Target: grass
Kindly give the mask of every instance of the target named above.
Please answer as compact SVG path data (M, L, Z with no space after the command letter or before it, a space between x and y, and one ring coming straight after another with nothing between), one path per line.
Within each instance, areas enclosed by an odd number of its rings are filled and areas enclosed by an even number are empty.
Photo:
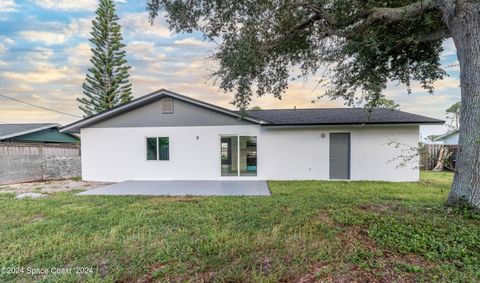
M480 280L480 215L470 211L447 208L444 204L452 177L450 173L436 173L424 172L420 183L360 182L321 182L315 181L269 182L272 197L129 197L77 196L72 192L56 193L44 199L16 200L13 194L0 194L0 281L22 281L35 280L49 282L108 281L173 281L177 282L220 281L256 282L299 281L308 282L317 281L448 281L468 282Z

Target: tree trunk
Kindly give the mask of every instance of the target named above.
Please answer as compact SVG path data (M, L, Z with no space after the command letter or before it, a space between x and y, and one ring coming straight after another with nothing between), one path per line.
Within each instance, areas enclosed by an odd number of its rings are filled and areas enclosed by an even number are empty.
M446 146L442 145L438 155L437 163L435 167L431 170L433 171L440 172L438 171L443 171L444 167L445 149L445 147Z
M460 124L460 132L457 165L457 168L451 190L448 197L447 205L466 205L480 210L480 3L477 1L465 1L437 0L436 2L443 15L444 21L448 27L454 41L457 51L460 67L461 97Z

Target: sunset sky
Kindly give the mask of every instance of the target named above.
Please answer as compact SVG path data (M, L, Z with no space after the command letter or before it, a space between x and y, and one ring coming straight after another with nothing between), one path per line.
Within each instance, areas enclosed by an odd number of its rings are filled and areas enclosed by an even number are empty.
M0 0L0 94L23 100L38 105L81 116L76 99L82 95L81 85L84 79L86 70L89 66L90 48L88 40L97 0ZM224 94L209 77L216 65L207 58L215 48L215 43L203 42L201 34L172 34L160 15L153 27L148 24L144 0L123 0L116 3L127 51L127 59L132 68L130 72L135 98L157 89L164 88L231 109L232 94ZM436 93L432 96L418 86L413 87L414 93L408 95L404 86L392 83L386 91L387 96L399 103L402 110L442 119L445 118L444 110L460 98L459 78L459 69L452 41L445 41L442 57L442 64L450 76L442 81L436 83ZM255 98L252 104L267 108L282 108L343 107L342 101L319 100L315 98L323 94L325 90L315 82L319 79L311 77L291 84L288 91L280 101L271 97ZM29 122L53 122L67 124L78 119L73 117L43 110L0 97L0 123ZM423 128L424 133L444 132L443 127ZM315 105L310 102L316 100Z

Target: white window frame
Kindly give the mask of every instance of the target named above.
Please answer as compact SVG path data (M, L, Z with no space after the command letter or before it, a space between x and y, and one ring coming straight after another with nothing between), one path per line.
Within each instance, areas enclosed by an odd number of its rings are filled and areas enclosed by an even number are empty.
M145 139L145 150L144 155L146 159L146 161L150 162L151 161L164 161L166 162L171 160L170 155L170 137L168 136L146 136ZM160 155L160 147L159 138L168 138L169 146L169 154L168 152L169 159L167 160L161 160L159 159ZM148 156L147 139L151 139L156 139L156 157L154 160L150 160L146 157Z

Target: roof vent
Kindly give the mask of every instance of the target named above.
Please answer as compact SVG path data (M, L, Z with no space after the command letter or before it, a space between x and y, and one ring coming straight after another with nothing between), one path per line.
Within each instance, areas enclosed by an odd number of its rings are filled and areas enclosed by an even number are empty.
M162 99L162 113L165 114L170 114L174 112L173 98L171 98L167 97L167 98Z

